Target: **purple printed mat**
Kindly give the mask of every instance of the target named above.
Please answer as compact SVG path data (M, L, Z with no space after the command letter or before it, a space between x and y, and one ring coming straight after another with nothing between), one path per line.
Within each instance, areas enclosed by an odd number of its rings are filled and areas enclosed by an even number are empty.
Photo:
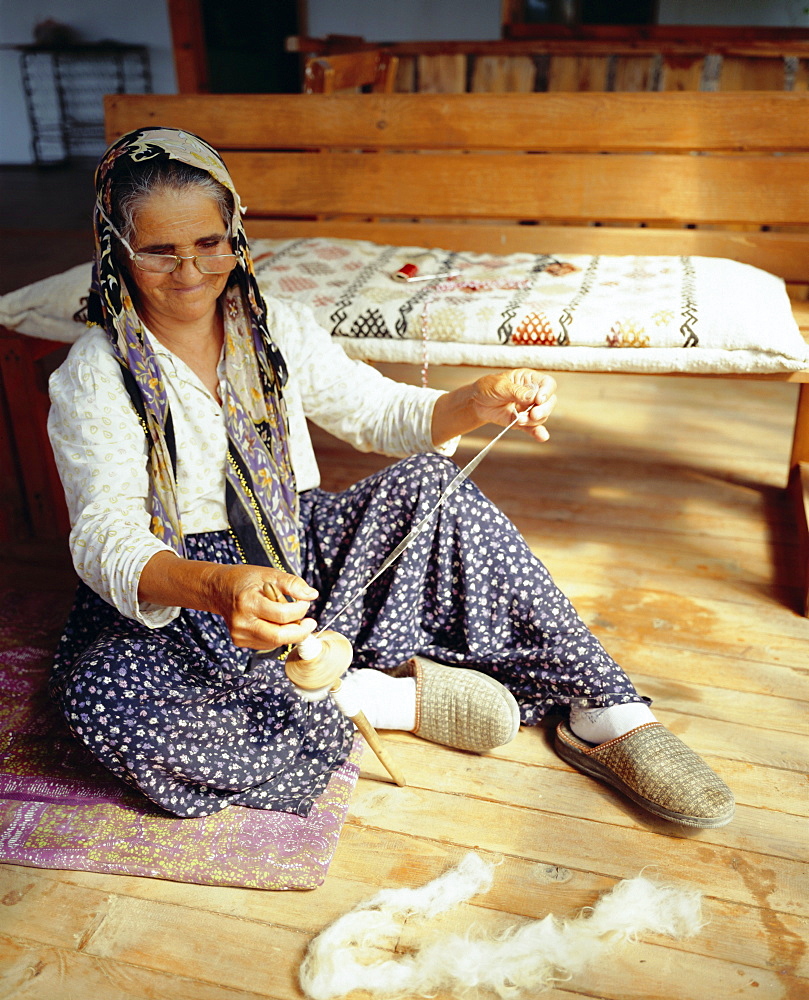
M213 885L231 885L269 889L311 889L323 883L335 849L358 774L362 745L359 736L349 760L336 772L308 817L237 807L197 820L171 817L109 774L75 741L47 697L46 683L54 649L67 610L62 596L5 591L0 593L0 860L30 866L146 876Z

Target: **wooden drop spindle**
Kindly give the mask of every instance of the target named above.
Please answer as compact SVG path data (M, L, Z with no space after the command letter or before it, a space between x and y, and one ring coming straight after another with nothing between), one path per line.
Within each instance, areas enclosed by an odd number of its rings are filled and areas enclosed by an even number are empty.
M287 676L294 685L304 691L329 690L340 708L354 724L398 786L402 787L406 785L403 774L391 757L374 728L362 711L351 714L344 709L339 698L342 676L350 664L353 657L353 649L348 639L333 630L325 630L316 637L312 636L292 649L287 659L285 667Z

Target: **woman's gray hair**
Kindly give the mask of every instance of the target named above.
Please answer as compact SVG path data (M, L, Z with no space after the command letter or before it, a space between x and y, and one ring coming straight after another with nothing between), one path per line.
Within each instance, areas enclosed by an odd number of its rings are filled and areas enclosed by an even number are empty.
M227 234L231 235L231 224L234 207L233 197L227 189L205 171L192 165L169 159L152 162L141 162L136 169L117 179L111 193L112 221L125 240L131 243L135 240L135 216L149 198L155 193L166 190L177 191L197 190L207 194L217 203Z

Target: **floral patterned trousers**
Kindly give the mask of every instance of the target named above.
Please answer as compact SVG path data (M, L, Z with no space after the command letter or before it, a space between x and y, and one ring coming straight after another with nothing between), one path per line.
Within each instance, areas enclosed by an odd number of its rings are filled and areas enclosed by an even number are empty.
M329 699L313 704L300 700L286 679L281 659L234 647L221 616L185 609L169 625L153 630L124 617L82 584L56 656L51 689L73 732L105 766L172 814L203 816L233 803L306 815L334 769L346 759L354 729ZM509 520L468 481L443 504L407 550L333 624L355 645L353 666L391 670L413 654L490 673L508 687L519 702L523 724L534 725L549 711L572 704L607 705L641 700L625 673L606 653ZM359 592L398 543L431 510L458 469L454 462L439 455L417 455L399 462L337 494L312 489L301 496L302 575L320 594L311 612L323 624ZM187 536L188 558L227 563L239 562L238 551L228 531Z

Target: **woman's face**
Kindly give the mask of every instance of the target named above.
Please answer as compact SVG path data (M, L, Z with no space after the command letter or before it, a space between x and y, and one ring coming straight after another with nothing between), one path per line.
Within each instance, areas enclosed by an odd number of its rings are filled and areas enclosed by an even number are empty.
M164 189L151 194L134 216L135 237L130 242L134 251L191 256L211 251L212 241L225 239L226 231L217 202L205 191L190 189L179 191ZM148 327L159 330L196 322L214 314L218 298L227 284L229 274L202 274L191 260L183 260L172 273L160 274L142 271L132 261L127 261L128 272L135 287L133 291L138 312ZM230 253L230 245L227 241L218 252Z

